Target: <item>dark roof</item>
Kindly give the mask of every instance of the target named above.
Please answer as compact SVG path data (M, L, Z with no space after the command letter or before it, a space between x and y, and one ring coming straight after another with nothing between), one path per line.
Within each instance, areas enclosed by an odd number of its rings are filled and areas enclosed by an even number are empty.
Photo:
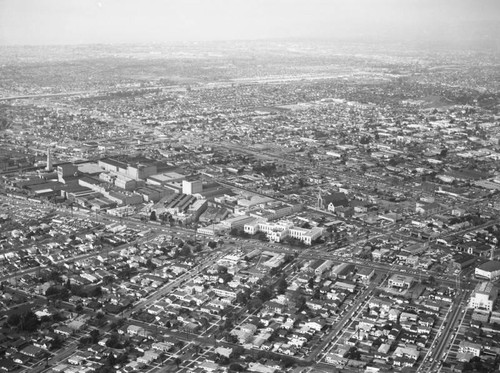
M101 183L103 182L95 178L87 176L82 176L84 177L80 177L80 181L81 180L90 184L97 185L103 184Z
M10 371L14 369L14 368L18 365L14 363L12 359L0 359L0 369L3 370Z
M500 262L498 261L489 261L482 264L477 267L478 269L491 272L500 270Z
M116 167L122 168L126 168L127 166L127 164L113 159L107 158L108 159L103 159L100 161Z
M472 255L463 253L465 254L458 254L454 256L453 257L453 261L458 264L465 263L469 261L477 259L476 258L476 257Z
M322 198L326 206L333 202L334 206L348 206L348 201L347 197L344 193L340 192L333 192L333 193L326 195L322 196Z

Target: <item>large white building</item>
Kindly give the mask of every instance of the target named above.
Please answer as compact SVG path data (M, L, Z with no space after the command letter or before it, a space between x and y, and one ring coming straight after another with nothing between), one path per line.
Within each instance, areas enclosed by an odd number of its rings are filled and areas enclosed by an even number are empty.
M192 181L182 180L182 193L185 194L190 195L202 192L203 188L203 185L201 180Z
M477 284L473 292L469 301L469 305L471 308L489 311L493 311L493 306L497 298L498 294L498 289L490 282L484 282Z
M497 279L500 275L500 262L498 261L488 261L476 267L475 271L475 275L477 278L481 278L486 279L491 281Z
M109 172L114 172L135 180L143 180L150 176L157 174L157 166L153 164L144 164L140 163L134 164L128 164L123 162L107 158L109 159L102 159L98 161L98 166Z
M389 278L388 282L389 286L393 287L402 288L410 288L413 282L413 277L396 274L394 274Z
M255 234L259 232L264 232L269 240L273 242L282 242L284 238L289 237L289 236L297 239L310 246L314 240L320 237L323 233L323 229L316 227L310 229L295 227L291 221L268 222L264 220L257 219L244 225L244 231L251 235Z

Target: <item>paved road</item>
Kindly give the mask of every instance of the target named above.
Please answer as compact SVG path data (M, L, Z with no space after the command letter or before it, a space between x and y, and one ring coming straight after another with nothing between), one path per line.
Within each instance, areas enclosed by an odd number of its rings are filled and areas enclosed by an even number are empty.
M380 279L376 281L372 282L362 293L357 296L355 301L351 304L349 309L335 324L328 336L321 341L316 348L311 351L310 358L314 360L327 345L331 342L338 342L341 336L336 337L340 332L340 331L345 329L347 325L351 322L354 314L361 311L361 304L365 302L370 296L373 291L379 284ZM332 343L333 348L334 343Z
M440 362L445 360L445 356L447 355L447 349L451 342L452 341L455 330L458 326L459 319L462 314L462 310L464 309L460 304L469 297L471 291L460 291L459 295L454 301L447 316L446 320L446 324L443 328L439 339L435 348L431 356L433 360L430 366L431 370L439 365Z
M143 309L147 309L149 306L174 290L181 284L197 276L203 271L214 264L222 254L233 249L229 247L222 250L217 254L212 254L205 259L202 264L199 264L191 270L184 273L172 281L166 284L136 304L130 309L124 312L124 317L130 317L133 313Z

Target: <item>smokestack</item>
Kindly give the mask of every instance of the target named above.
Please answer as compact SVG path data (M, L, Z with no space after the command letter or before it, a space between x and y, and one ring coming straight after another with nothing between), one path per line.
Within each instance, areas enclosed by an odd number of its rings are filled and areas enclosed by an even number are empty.
M52 150L48 149L47 154L46 171L50 172L53 171L52 159L51 152L51 151Z

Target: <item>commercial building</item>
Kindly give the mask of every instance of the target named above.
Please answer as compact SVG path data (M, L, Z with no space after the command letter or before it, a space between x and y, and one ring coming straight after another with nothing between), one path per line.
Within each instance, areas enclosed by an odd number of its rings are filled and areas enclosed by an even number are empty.
M475 268L475 277L485 279L491 281L495 280L500 277L500 262L498 261L488 261Z
M469 307L476 309L479 309L489 311L493 311L493 306L497 298L498 294L498 289L490 282L483 282L476 285L475 289L471 295L469 302Z
M183 180L182 183L182 193L185 194L190 195L198 193L201 193L203 189L202 181L198 180L192 181Z
M405 276L397 274L395 274L390 277L388 281L389 286L393 287L402 288L410 288L413 282L413 277L409 276Z
M157 174L157 166L153 164L138 163L134 164L126 163L122 162L112 159L103 159L98 161L98 166L109 172L115 172L117 173L135 180L144 180L149 177L153 175Z
M244 231L251 235L255 234L259 232L264 232L269 240L273 242L282 242L287 237L291 237L300 240L306 245L310 245L323 234L323 229L316 227L310 229L295 227L291 221L268 222L263 219L256 219L249 222L244 225Z

